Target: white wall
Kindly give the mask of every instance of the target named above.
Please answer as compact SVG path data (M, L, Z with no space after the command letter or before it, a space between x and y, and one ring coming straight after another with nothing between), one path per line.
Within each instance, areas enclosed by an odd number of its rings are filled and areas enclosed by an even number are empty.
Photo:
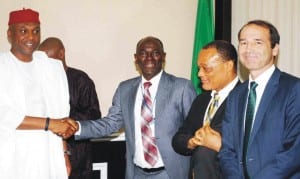
M160 38L163 42L167 53L166 61L166 71L182 77L190 78L191 61L192 57L193 43L195 21L197 6L197 0L88 0L0 0L0 52L9 50L10 46L7 41L6 35L8 16L9 12L23 7L35 9L40 12L40 16L42 32L42 40L49 36L55 36L62 39L66 48L66 58L68 65L81 69L88 73L95 82L102 111L105 116L111 103L112 97L119 82L138 75L134 65L134 60L133 56L136 44L142 37L150 35Z
M300 27L300 0L232 0L232 42L237 45L238 43L237 34L242 25L243 25L250 20L257 19L261 19L266 20L270 22L275 25L279 32L280 36L280 53L278 61L278 67L282 70L294 75L300 77L300 62L299 58L300 54L300 35L299 31Z

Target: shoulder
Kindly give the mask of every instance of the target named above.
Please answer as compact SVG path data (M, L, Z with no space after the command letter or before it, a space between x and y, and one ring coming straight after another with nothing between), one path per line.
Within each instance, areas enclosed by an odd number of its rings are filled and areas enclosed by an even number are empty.
M187 78L178 77L174 75L164 72L162 73L164 74L162 74L160 82L162 83L169 84L176 87L181 88L185 88L187 86L191 88L193 88L193 86L190 80L186 79Z
M206 106L207 105L206 103L210 101L211 97L211 91L205 91L203 92L196 97L193 103L200 104L204 104L204 102Z
M136 76L138 77L131 78L120 82L118 86L118 89L124 89L122 90L127 89L131 89L135 87L137 87L141 80L141 77L140 76Z
M285 72L281 72L280 78L279 79L279 83L283 84L284 85L293 85L298 84L299 86L300 80L298 77L292 75Z
M66 73L68 74L66 75L74 78L77 79L81 79L90 81L91 79L87 73L82 70L71 67L68 67Z
M11 59L9 53L10 52L5 52L7 53L0 53L0 62L1 66L5 65L6 64L11 61L13 61L8 59Z
M45 52L39 51L35 51L33 54L33 58L37 64L41 65L47 68L63 68L62 62L58 60L51 58L48 57Z

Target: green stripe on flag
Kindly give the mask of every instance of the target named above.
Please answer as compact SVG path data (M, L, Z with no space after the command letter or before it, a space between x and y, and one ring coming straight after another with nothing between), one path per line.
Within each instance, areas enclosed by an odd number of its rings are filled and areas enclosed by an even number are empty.
M202 92L199 76L198 78L198 67L197 62L198 58L198 54L202 47L206 44L214 39L214 15L213 0L198 0L198 6L197 11L196 24L194 40L193 57L192 61L191 78L193 84L198 94Z

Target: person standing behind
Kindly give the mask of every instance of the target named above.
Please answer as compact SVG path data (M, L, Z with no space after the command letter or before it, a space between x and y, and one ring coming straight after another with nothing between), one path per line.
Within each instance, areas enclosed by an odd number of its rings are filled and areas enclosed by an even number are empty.
M223 123L223 134L222 147L220 153L220 159L222 171L225 178L253 178L257 179L276 178L290 178L288 179L300 178L300 98L300 79L281 71L274 65L275 60L279 53L279 45L280 37L276 28L268 22L261 20L253 20L244 25L238 33L239 44L238 48L238 52L241 62L250 72L249 79L233 91L228 98L225 116Z
M198 74L201 79L202 87L205 91L195 99L188 114L187 118L174 136L172 142L173 147L175 151L183 155L191 155L191 164L190 168L191 174L191 178L200 179L216 179L221 178L221 174L218 157L217 156L221 146L221 135L222 119L224 115L226 100L227 97L230 92L239 82L237 75L237 53L234 46L228 42L219 40L215 40L205 45L200 52L198 58L198 64L199 70Z
M40 42L40 28L39 13L30 9L25 9L10 12L8 24L7 38L11 45L10 51L0 55L0 112L1 116L0 121L0 178L11 179L15 179L19 178L26 179L67 179L67 171L64 156L63 141L61 137L68 136L75 132L77 124L72 121L61 120L61 118L67 117L69 112L69 100L67 79L61 63L55 60L50 60L45 53L39 52L34 52L37 48Z
M67 66L65 58L65 49L63 44L61 40L55 37L51 37L44 40L39 46L39 50L44 51L50 57L62 61L64 68L66 72L68 81L70 98L70 117L78 121L101 118L101 114L97 95L94 83L90 77L84 72L80 70ZM67 140L68 148L71 154L70 158L72 169L71 176L70 174L69 179L92 179L92 143L88 140L75 141L73 136Z
M82 139L106 136L118 130L123 127L125 128L126 150L126 179L143 179L147 178L152 179L184 179L188 177L189 161L189 157L179 155L172 149L171 142L173 136L186 117L189 109L193 100L197 95L190 81L170 75L163 70L163 64L165 61L166 54L164 50L162 42L157 38L149 36L142 39L137 43L135 56L135 63L140 68L142 75L138 77L121 82L118 87L113 98L113 102L106 117L93 121L79 121L80 126L75 139Z

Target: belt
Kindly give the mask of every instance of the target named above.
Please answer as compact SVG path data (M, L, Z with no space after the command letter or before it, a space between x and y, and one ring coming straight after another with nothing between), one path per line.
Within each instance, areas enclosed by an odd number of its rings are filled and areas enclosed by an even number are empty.
M165 169L165 167L153 168L144 168L137 166L136 167L145 172L148 173L156 172L161 171Z

